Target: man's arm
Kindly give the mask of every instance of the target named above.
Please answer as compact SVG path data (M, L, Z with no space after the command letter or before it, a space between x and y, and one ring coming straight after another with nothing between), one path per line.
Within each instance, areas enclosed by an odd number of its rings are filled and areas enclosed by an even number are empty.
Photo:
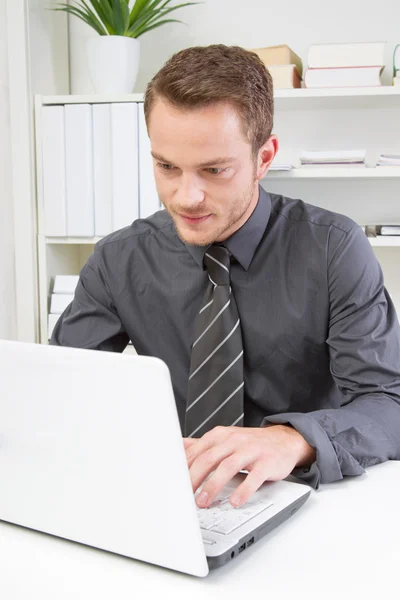
M328 254L328 281L330 300L330 319L327 343L330 349L331 371L343 398L341 408L314 411L306 414L286 413L267 417L261 425L290 423L316 451L316 460L310 467L294 469L293 474L306 481L315 488L324 483L363 473L365 467L391 459L400 459L400 329L393 304L384 286L382 271L369 242L361 228L355 225L348 233L332 228Z
M122 352L129 342L129 338L123 327L117 312L108 286L104 267L101 260L101 252L96 246L94 252L81 270L78 283L72 303L67 307L57 322L50 341L52 345L66 346L109 351Z

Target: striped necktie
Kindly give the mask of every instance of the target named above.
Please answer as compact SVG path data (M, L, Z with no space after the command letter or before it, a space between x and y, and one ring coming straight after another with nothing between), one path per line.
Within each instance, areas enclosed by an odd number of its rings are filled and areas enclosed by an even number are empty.
M212 245L204 256L204 263L208 272L209 283L203 299L202 306L194 324L195 333L192 348L186 411L185 437L200 437L217 425L228 426L243 426L243 385L243 349L240 322L235 301L230 284L229 272L230 268L230 253L223 245Z

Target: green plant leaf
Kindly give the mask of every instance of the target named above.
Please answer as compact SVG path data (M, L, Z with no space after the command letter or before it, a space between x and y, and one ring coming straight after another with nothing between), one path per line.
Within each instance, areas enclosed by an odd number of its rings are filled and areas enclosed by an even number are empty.
M133 27L129 28L128 33L133 37L137 37L150 30L155 23L160 19L161 19L169 13L181 7L195 4L199 3L194 2L192 3L187 3L172 7L163 9L162 11L158 12L158 10L155 12L145 20L141 22L137 22L133 24ZM172 22L169 20L164 20L163 23L168 22ZM174 20L174 22L183 22ZM171 0L166 0L169 2Z
M183 22L178 20L163 18L169 13L184 7L204 3L202 2L188 2L170 6L172 0L136 0L131 10L129 6L129 0L70 0L69 4L63 3L57 4L58 8L53 8L49 10L62 11L73 15L84 21L100 35L121 35L135 38L152 29L171 22Z
M70 5L60 4L60 8L53 8L50 10L65 12L73 15L79 18L85 22L96 31L100 35L107 35L107 32L102 25L94 15L90 12L89 14L78 8L74 6Z
M98 27L100 28L104 27L107 31L107 28L103 22L102 24L102 20L101 18L99 19L100 15L97 14L96 11L89 7L86 1L84 0L79 0L79 1L85 8L88 15L90 14L92 19L96 22ZM92 0L88 0L92 6L94 8ZM74 0L75 4L77 4L77 0Z
M96 12L103 25L107 30L109 34L113 33L112 21L113 17L113 13L108 1L105 2L101 0L89 0L91 4Z
M137 38L151 30L156 28L167 23L178 22L178 23L182 23L184 22L174 19L167 19L158 22L152 25L146 26L142 28L140 28L140 31L133 37Z
M129 9L125 1L126 0L113 0L113 22L115 33L122 36L124 35L129 25Z
M134 22L141 14L151 2L153 0L136 0L131 10L129 22L129 26L131 26Z

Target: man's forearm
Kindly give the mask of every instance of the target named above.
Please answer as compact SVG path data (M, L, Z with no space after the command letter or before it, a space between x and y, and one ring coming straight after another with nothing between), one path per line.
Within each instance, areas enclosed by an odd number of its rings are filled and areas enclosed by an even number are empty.
M289 424L301 434L310 446L318 450L317 464L320 474L320 483L327 483L341 479L345 476L361 475L366 467L391 459L400 459L400 402L385 394L362 395L345 406L337 409L325 409L304 414L300 413L288 413L266 417L265 424ZM299 468L311 465L299 464Z

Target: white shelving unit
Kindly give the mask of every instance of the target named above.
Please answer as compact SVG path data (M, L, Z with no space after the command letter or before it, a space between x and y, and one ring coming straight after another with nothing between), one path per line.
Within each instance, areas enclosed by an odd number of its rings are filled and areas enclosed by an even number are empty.
M308 168L269 172L261 183L266 190L302 200L349 216L361 225L400 223L400 167L375 167L379 154L385 152L400 153L400 88L385 86L374 88L311 89L276 90L274 129L280 143L277 162L297 165L300 149L346 149L363 148L367 150L367 168ZM47 343L47 317L52 280L55 274L78 274L99 238L57 238L44 236L41 146L41 111L43 106L83 103L143 102L143 94L119 96L88 95L80 96L35 96L35 102L38 247L38 290L40 313L40 342ZM383 268L386 285L400 315L400 237L368 238Z
M361 179L382 178L387 179L400 178L400 167L372 167L368 168L360 167L310 167L305 167L295 168L290 171L269 171L266 177L278 179L291 179L295 178L308 179L317 178L330 179L334 179L338 178L343 179L347 178L356 179Z

